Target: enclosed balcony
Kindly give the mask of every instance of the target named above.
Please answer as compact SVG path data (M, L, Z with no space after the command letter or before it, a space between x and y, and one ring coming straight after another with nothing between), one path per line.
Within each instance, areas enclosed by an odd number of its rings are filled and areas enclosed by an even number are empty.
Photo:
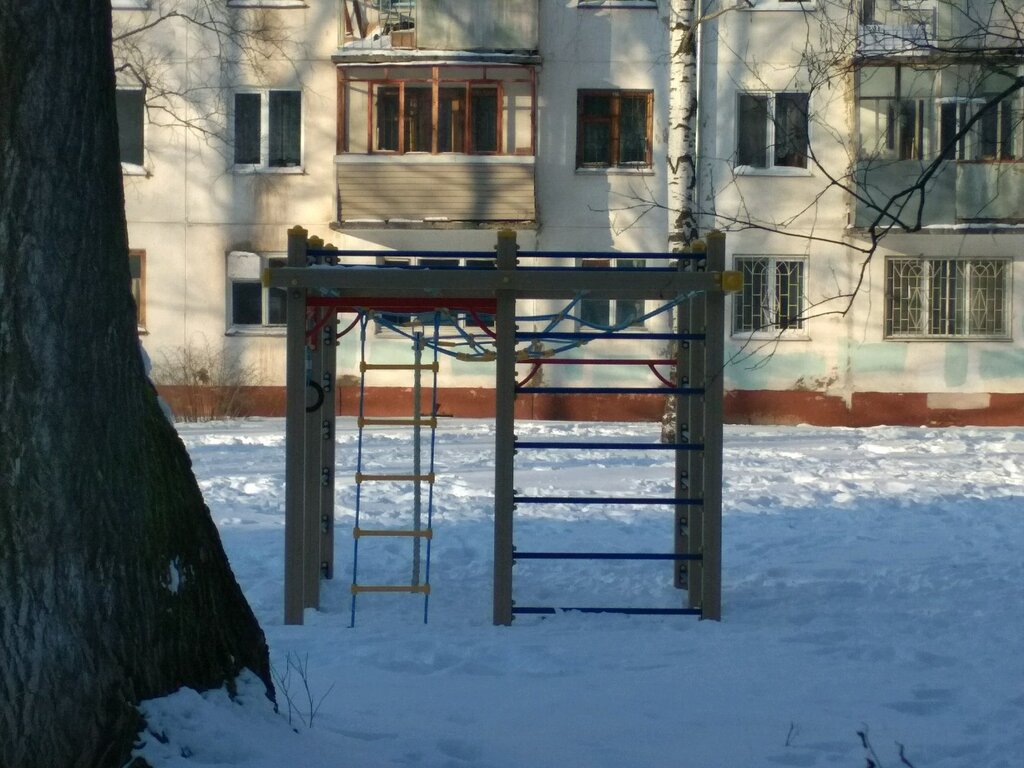
M480 57L435 62L428 66L409 64L385 66L352 64L339 67L339 128L336 161L338 193L337 225L342 227L393 226L498 226L509 223L528 224L535 220L534 169L536 83L534 67Z
M854 225L942 226L987 222L1018 223L1024 220L1024 135L1021 122L1024 94L1016 86L1015 70L981 64L919 66L863 66L857 73L859 148L854 180L857 191Z

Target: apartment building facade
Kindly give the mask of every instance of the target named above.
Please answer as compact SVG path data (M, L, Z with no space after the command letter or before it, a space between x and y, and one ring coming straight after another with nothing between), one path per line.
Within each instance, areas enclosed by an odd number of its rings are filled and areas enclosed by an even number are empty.
M199 343L238 356L258 372L260 386L248 392L260 413L280 409L284 371L283 302L258 276L284 258L287 228L297 224L342 249L374 252L371 263L428 261L423 251L465 251L468 267L494 248L496 229L513 228L524 250L587 252L566 265L626 263L632 254L666 250L668 225L669 3L665 0L418 0L370 1L228 0L223 19L262 33L233 48L203 26L171 19L148 36L178 111L169 118L136 68L119 74L119 109L127 214L143 343L158 366L168 353ZM1014 18L993 18L992 4L866 3L855 16L839 3L747 0L724 7L707 5L698 32L700 98L696 202L702 228L727 231L727 266L744 273L744 291L730 299L726 357L727 418L741 421L843 423L1022 423L1024 416L1024 351L1021 344L1022 270L1020 90L1015 90ZM441 410L456 415L486 415L492 405L493 363L441 359ZM671 316L653 308L579 299L579 310L598 323L635 323L633 330L665 331ZM623 404L539 411L538 417L656 418L660 406ZM367 326L369 352L381 363L407 358L408 339L384 321ZM157 2L115 1L115 26L137 24L161 10ZM553 366L550 376L602 384L622 372ZM359 344L342 343L339 369L347 386L358 368ZM664 341L635 343L630 356L662 357ZM530 317L548 316L561 308L538 301L520 311ZM610 342L594 342L586 355L622 356ZM397 376L379 385L399 391L408 385ZM408 328L425 318L390 318Z

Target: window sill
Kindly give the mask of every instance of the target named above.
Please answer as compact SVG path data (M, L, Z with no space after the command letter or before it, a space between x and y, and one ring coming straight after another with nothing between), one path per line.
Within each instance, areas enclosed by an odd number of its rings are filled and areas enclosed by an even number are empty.
M656 0L577 0L577 8L584 9L619 9L644 10L657 9L657 4Z
M235 165L231 167L231 172L240 175L268 174L273 175L304 175L305 171L303 166L276 167L252 165Z
M335 165L372 163L435 164L452 164L535 165L534 155L490 154L442 153L409 152L404 154L385 152L374 152L372 153L346 153L335 155Z
M916 335L908 335L906 336L885 336L883 341L904 343L907 342L931 342L954 343L977 342L996 342L1009 343L1014 340L1008 336L985 336L981 335L971 336L964 335L960 336Z
M798 331L780 331L770 332L766 331L750 332L735 332L730 335L731 340L744 343L749 342L771 341L772 342L810 342L812 337L804 330Z
M227 7L244 8L271 8L278 9L307 8L308 4L302 0L228 0Z
M122 176L134 176L149 177L151 174L144 166L135 164L122 162L121 164Z
M580 167L575 169L575 174L583 176L602 176L613 175L636 176L651 176L655 175L655 170L651 167L607 166L609 167Z
M285 338L287 330L285 326L257 326L231 325L224 334L227 336L250 337L276 337Z
M733 8L740 11L757 12L806 12L816 10L816 2L812 0L803 1L799 0L735 0Z
M150 6L149 0L112 0L112 10L116 11L121 10L147 10Z
M780 166L765 168L761 168L749 166L735 166L733 172L735 176L761 176L784 177L812 177L813 173L809 169L803 168Z

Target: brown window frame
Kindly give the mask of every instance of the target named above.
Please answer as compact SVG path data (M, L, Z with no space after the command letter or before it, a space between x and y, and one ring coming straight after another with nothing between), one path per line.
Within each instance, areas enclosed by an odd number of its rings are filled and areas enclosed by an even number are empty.
M371 81L369 105L368 146L371 154L384 154L401 155L413 153L427 153L435 155L470 155L483 156L508 154L501 149L504 143L504 90L502 81L486 79L468 79L448 80L435 78L430 80L391 80ZM441 91L460 89L464 92L465 108L461 110L461 150L442 150L439 146L439 128L441 113ZM474 91L493 91L495 96L495 151L477 151L473 144L472 123ZM410 132L410 114L406 107L408 89L427 89L431 91L431 107L429 149L409 149L407 145ZM378 140L380 135L378 123L380 92L386 89L397 89L397 132L395 149L380 149Z
M576 165L577 169L592 168L611 168L648 169L652 168L653 121L653 90L601 89L584 89L577 92L577 122ZM640 162L631 161L620 162L621 127L620 122L622 97L636 98L641 97L645 98L645 145L644 160ZM584 133L587 126L604 123L609 124L609 143L606 162L584 161ZM611 100L609 112L607 116L589 115L584 112L585 100L589 97L606 97Z

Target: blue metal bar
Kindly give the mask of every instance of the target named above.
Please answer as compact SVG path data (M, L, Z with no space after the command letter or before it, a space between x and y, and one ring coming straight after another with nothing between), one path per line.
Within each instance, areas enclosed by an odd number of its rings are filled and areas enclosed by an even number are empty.
M574 387L516 386L516 393L549 394L625 394L648 395L671 395L696 396L705 394L704 388L696 388L684 387L680 388L668 387Z
M687 340L702 341L706 338L704 333L657 333L635 332L580 332L551 331L547 332L516 332L517 340L547 339L566 340L628 339L635 340Z
M678 274L678 269L671 267L588 267L566 266L519 266L516 271L531 272L542 272L605 273L609 272L622 273L671 273Z
M363 421L365 413L365 371L360 377L358 414L357 453L356 458L357 474L362 472L363 443L364 437ZM360 331L360 361L366 363L366 331L369 320L367 313L360 313L359 317ZM355 515L354 528L358 530L360 523L361 501L361 483L357 483L355 491ZM358 583L358 568L359 538L354 536L353 547L353 569L352 584ZM357 594L353 593L351 597L350 616L350 627L355 627Z
M613 613L629 615L694 615L698 616L702 614L701 608L639 608L617 607L547 607L513 606L513 614L529 614L552 615L562 612L573 611L584 613Z
M517 551L514 555L515 559L590 560L655 560L686 561L703 559L701 554L625 553L555 552L521 552Z
M540 496L518 495L514 497L515 503L525 503L544 504L548 503L609 504L652 505L677 505L698 506L702 504L703 500L699 498L676 498L626 497L605 497L557 496Z
M592 449L653 450L664 450L701 451L705 449L702 443L656 443L616 442L570 441L516 441L516 449L578 449L583 450Z
M523 258L558 259L577 258L627 259L632 260L644 259L657 260L699 260L705 257L704 253L676 253L654 252L604 252L582 251L518 251L518 257Z

